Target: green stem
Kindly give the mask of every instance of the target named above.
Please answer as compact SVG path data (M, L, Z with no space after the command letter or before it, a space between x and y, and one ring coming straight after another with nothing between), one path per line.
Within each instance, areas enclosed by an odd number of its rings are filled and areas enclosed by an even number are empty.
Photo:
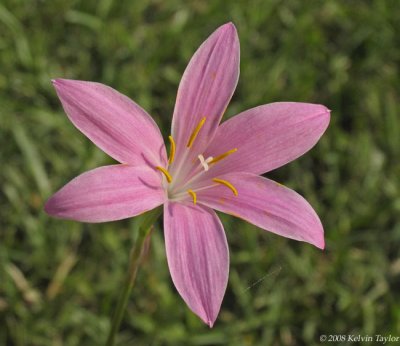
M112 321L110 332L105 346L113 346L115 342L115 338L120 326L130 294L135 282L137 272L142 258L146 243L148 243L152 227L155 222L162 213L162 207L150 211L143 215L143 218L138 231L138 237L131 251L129 268L124 285L119 298Z

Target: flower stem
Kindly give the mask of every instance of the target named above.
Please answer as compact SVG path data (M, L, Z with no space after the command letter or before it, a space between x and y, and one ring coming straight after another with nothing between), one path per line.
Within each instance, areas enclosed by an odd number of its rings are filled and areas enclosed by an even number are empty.
M106 346L113 346L115 342L115 338L120 326L125 310L130 294L135 282L137 272L143 256L150 239L152 227L155 222L162 213L162 208L160 207L143 214L141 222L138 231L138 236L136 241L131 250L129 269L126 277L125 282L118 300L114 315L112 319L112 324L106 344Z

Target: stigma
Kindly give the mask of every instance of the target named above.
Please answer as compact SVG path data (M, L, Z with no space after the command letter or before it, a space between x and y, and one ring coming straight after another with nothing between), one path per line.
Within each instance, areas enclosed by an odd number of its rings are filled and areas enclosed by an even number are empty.
M204 170L207 171L209 170L209 163L211 163L213 159L213 157L210 157L206 159L204 159L204 156L200 154L199 156L198 154L198 157L202 166L203 166Z

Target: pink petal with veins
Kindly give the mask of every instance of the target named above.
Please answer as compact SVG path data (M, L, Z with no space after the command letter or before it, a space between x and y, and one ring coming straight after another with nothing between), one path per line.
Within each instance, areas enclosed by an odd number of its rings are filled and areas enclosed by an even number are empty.
M117 220L135 216L159 206L164 203L166 198L164 190L161 183L161 177L159 173L145 166L137 167L122 165L112 165L97 168L82 174L75 178L63 187L48 200L45 206L45 210L48 214L60 218L86 222L101 222Z
M238 191L238 196L235 196L230 189L225 186L221 185L198 192L197 196L198 202L216 210L239 217L263 229L285 237L310 243L321 249L324 249L324 233L322 224L318 216L312 207L304 198L294 191L275 182L266 178L247 173L233 173L218 177L230 182Z
M164 228L167 258L170 271L174 284L180 294L191 310L195 313L207 324L212 327L218 315L227 284L229 271L229 255L227 242L223 226L214 211L203 206L186 205L174 202L167 202L164 207Z
M223 123L219 128L213 140L203 156L216 156L234 148L239 150L211 167L207 175L216 176L231 172L249 172L257 174L262 174L282 166L304 154L314 146L327 128L330 118L330 112L325 106L305 103L285 102L280 102L261 106L245 111Z
M158 126L150 116L139 106L127 97L110 87L99 83L64 79L55 79L53 83L66 113L73 124L101 149L119 162L134 165L150 164L154 166L166 164L166 154L163 139Z
M213 136L236 87L239 75L239 42L235 26L231 23L227 23L216 30L198 49L190 61L184 73L179 86L172 123L172 135L177 145L176 164L180 164L191 134L202 118L206 116L206 120L197 137L190 152L194 155L202 152ZM186 160L191 161L194 156Z

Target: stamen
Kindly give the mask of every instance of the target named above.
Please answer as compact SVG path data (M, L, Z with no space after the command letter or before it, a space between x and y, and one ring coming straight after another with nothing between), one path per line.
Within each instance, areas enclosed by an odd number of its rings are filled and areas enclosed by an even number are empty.
M220 161L230 155L238 150L239 149L235 148L233 149L232 149L214 158L210 161L210 164L213 164L219 161Z
M236 188L229 182L228 181L216 178L213 178L212 180L217 183L224 185L230 189L236 197L237 195L238 197L238 192Z
M203 117L200 121L197 126L192 133L187 144L187 146L189 149L192 145L198 134L200 130L203 126L205 122L206 118L207 117Z
M210 163L213 159L213 157L212 156L208 157L205 161L206 163Z
M204 170L207 171L209 170L209 165L208 165L213 159L213 157L210 157L206 159L204 159L204 156L200 154L199 156L198 154L198 157L202 166L203 166Z
M166 178L168 183L171 183L172 179L172 177L168 171L164 168L160 166L156 166L155 168L164 174Z
M186 191L191 195L194 205L196 205L197 200L197 196L195 192L193 190L190 189Z
M170 153L168 163L171 164L173 163L175 155L176 147L176 146L175 142L172 136L169 136L170 146Z

